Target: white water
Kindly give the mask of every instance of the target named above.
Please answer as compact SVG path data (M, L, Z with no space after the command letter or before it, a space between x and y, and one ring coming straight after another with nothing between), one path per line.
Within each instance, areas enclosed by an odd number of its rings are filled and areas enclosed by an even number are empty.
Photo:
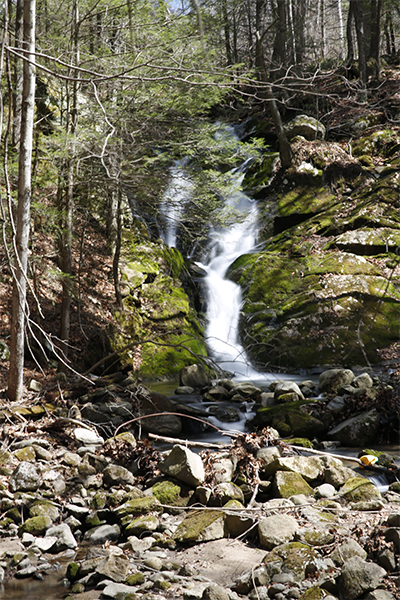
M184 168L189 160L185 158L179 161L176 161L175 165L170 169L170 180L167 188L164 193L160 209L164 219L164 222L161 228L161 236L164 242L170 247L176 247L177 239L177 229L186 203L191 196L192 188L192 184L189 177Z

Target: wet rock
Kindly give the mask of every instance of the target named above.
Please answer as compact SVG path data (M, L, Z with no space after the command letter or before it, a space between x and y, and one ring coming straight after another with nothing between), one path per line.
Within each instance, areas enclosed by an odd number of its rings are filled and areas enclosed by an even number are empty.
M36 491L40 486L42 482L42 479L35 466L29 462L21 462L12 473L9 482L9 487L11 492L22 491Z
M269 550L277 546L293 539L297 528L297 522L294 518L287 515L274 515L274 516L263 518L258 525L258 530L261 546Z
M181 445L175 445L165 459L159 463L158 468L164 473L177 479L190 486L196 487L204 482L205 476L204 468L201 458L195 453Z
M209 377L205 368L201 365L196 364L187 366L181 369L179 373L179 386L189 386L195 389L201 389L209 385Z
M330 369L320 374L319 380L319 389L321 392L325 392L329 394L334 393L341 387L349 384L355 379L355 375L351 370L347 369Z
M86 532L83 539L92 544L99 545L103 544L108 541L118 541L121 532L120 528L117 524L113 525L105 524L93 528Z
M386 571L381 567L373 563L364 561L357 557L352 557L347 560L343 566L341 575L339 579L339 586L341 593L346 599L351 600L358 598L363 594L368 592L377 588L382 578L386 575Z
M329 431L328 436L339 441L345 445L355 447L362 447L371 443L375 440L380 428L380 416L377 410L375 408L364 412L351 418L347 419Z

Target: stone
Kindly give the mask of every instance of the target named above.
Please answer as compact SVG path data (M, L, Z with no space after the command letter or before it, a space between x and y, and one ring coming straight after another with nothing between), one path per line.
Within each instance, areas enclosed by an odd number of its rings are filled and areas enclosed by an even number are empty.
M156 541L154 537L150 536L142 538L138 538L137 536L131 535L127 539L126 543L124 547L140 555L149 550Z
M214 475L216 483L222 483L231 482L234 474L235 468L234 464L230 458L223 458L225 457L219 458L217 457L213 462L213 467L216 475Z
M335 495L336 494L336 490L334 486L328 483L326 483L321 485L314 488L315 493L321 498L329 498Z
M319 121L313 117L306 115L299 115L284 125L285 132L289 140L297 136L302 136L307 140L324 139L326 130L324 125Z
M382 578L386 575L386 571L381 567L373 563L364 561L357 557L350 557L345 563L342 568L342 572L339 578L339 588L342 595L347 600L353 600L360 597L364 594L377 588Z
M272 475L278 471L292 472L301 475L305 481L310 482L317 480L324 471L324 465L321 459L317 457L291 456L289 457L279 457L273 462L264 467L264 470L267 476Z
M200 456L196 454L187 448L181 445L175 445L165 459L160 462L158 466L161 471L165 474L171 476L188 485L195 487L202 484L205 478L205 474L203 464Z
M29 518L21 525L19 529L19 533L29 533L35 536L44 535L47 530L52 526L52 519L48 516L40 515L42 516L38 516Z
M369 480L363 477L357 476L350 479L340 488L339 493L340 497L344 498L350 502L354 502L367 501L375 499L381 499L381 494L375 485Z
M92 544L98 545L103 544L108 541L117 541L119 538L121 532L120 528L117 524L113 525L105 524L93 528L87 531L84 536L84 540Z
M59 517L59 511L57 507L53 503L49 501L36 501L31 505L29 509L29 513L30 517L40 516L44 516L49 517L54 523Z
M260 543L263 548L270 550L276 546L280 545L293 539L298 526L296 520L292 517L282 514L284 515L276 515L262 519L258 524L258 531L260 539Z
M382 589L377 589L373 591L368 593L367 595L362 598L365 600L396 600L396 596L390 592Z
M212 584L205 588L202 596L202 600L230 600L230 596L227 590L226 591L223 587L216 584Z
M10 476L9 487L11 492L22 491L36 491L40 486L42 482L42 479L35 466L29 462L24 461L19 464Z
M231 500L225 505L225 509L235 509L234 511L230 512L229 511L225 512L225 519L226 535L234 538L242 535L244 532L248 530L253 526L254 522L252 517L245 513L244 507L241 503L236 500ZM238 509L243 509L243 513L239 513Z
M339 441L344 445L355 447L363 447L375 441L380 429L380 413L374 408L363 412L342 422L328 432L328 436Z
M110 579L117 583L121 583L126 580L129 569L129 558L122 553L122 551L118 552L114 550L121 550L118 548L113 549L99 564L96 569L96 573L105 579Z
M179 524L172 538L179 542L201 542L220 539L225 537L225 529L224 514L220 511L194 511L186 516L184 520Z
M326 469L324 475L325 483L333 485L337 489L346 483L350 479L354 477L355 473L352 469L344 466L343 464L339 466L331 466Z
M224 482L217 484L214 488L214 495L219 505L223 506L231 500L236 500L243 504L244 502L244 497L243 492L240 487L232 482Z
M349 384L355 379L355 375L351 370L347 369L330 369L321 373L319 379L319 388L320 392L324 392L330 394L335 393L341 387Z
M284 471L277 471L273 483L273 488L276 495L281 498L289 498L294 495L304 494L305 495L312 495L313 489L299 473Z
M365 560L367 556L367 552L360 546L357 541L351 538L346 539L340 546L333 551L330 556L331 558L337 565L342 566L346 563L347 559L354 558Z
M104 443L104 439L95 432L85 428L81 427L74 430L74 436L77 442L81 443L85 446L99 446Z
M113 600L124 600L128 598L133 600L134 596L135 588L124 584L120 583L107 582L107 584L102 591L102 598L109 598Z
M341 396L337 396L331 400L327 405L327 409L334 414L340 413L340 412L345 406L345 401L344 397Z
M40 551L45 553L51 551L52 548L57 541L57 537L55 536L46 536L48 537L40 538L36 538L33 544L33 547L39 548Z
M144 515L130 521L128 525L125 525L125 535L140 535L157 530L159 525L159 519L154 515L148 514L150 515Z
M277 383L274 390L274 399L279 402L279 399L281 396L291 392L293 392L299 397L292 399L295 401L299 399L304 399L303 393L301 391L297 383L290 381L283 381Z
M124 467L117 465L113 464L106 467L103 472L103 479L104 483L108 486L123 485L133 485L135 481L133 474Z
M50 527L46 533L46 537L56 537L56 541L52 548L52 552L61 552L68 549L73 549L77 547L77 543L74 537L70 528L66 523L62 523L62 524Z
M296 533L296 540L297 540L305 544L308 544L315 547L329 545L335 541L335 537L333 533L329 530L325 528L317 529L311 528L307 528L299 529Z
M373 386L373 381L371 377L368 373L363 373L358 376L352 381L352 386L356 388L366 389L374 387Z
M195 389L201 389L208 386L210 381L209 377L205 368L201 365L197 364L193 364L182 368L179 373L179 386L189 386Z
M261 461L261 468L264 469L271 463L275 460L281 457L282 451L279 446L270 446L258 449L256 453L256 458Z

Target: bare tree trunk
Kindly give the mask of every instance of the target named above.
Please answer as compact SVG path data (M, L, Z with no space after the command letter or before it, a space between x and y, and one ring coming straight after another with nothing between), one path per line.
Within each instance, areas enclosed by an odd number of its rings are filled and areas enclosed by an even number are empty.
M60 347L64 360L68 357L68 352L70 332L72 284L72 245L74 180L76 133L78 114L78 85L77 80L73 81L72 96L69 106L69 122L67 122L67 129L71 135L72 140L67 161L66 174L66 185L63 208L63 224L61 238L61 268L63 276L62 279L62 299L60 325L60 338L61 342ZM79 14L77 0L75 0L73 7L72 54L75 65L79 65ZM59 371L64 371L66 367L64 363L60 360L59 367Z
M26 52L23 67L23 79L22 102L20 148L18 184L18 206L15 243L16 247L15 263L13 269L14 278L13 283L11 339L10 348L10 364L8 384L8 397L13 401L18 401L22 398L23 388L24 343L26 300L26 286L30 215L31 189L31 173L34 115L35 87L35 19L36 7L35 0L25 0L23 14L23 47Z
M307 5L304 0L297 0L295 5L294 22L294 30L296 38L296 64L302 64L304 59L305 49L305 37L306 15L306 9Z
M117 230L116 243L114 252L113 257L113 278L116 297L117 304L121 308L123 308L122 296L121 294L119 274L119 263L121 247L122 229L122 225L121 206L122 202L120 185L118 187L118 193L117 216Z
M367 101L367 95L366 87L367 79L367 72L365 48L364 27L364 0L352 0L352 4L354 4L354 17L357 40L359 69L360 73L360 80L362 91L361 89L360 97L362 101Z
M293 13L293 5L292 0L288 0L288 18L287 18L290 37L291 55L289 59L290 63L296 64L297 53L296 52L296 40L294 24Z
M232 57L232 52L230 40L230 25L228 17L228 13L226 0L222 0L222 13L224 26L225 44L227 62L228 66L233 64Z
M371 30L369 54L369 58L371 58L374 65L374 77L378 79L380 74L380 44L381 24L382 0L371 0L371 7L370 24Z
M349 7L346 27L347 47L347 63L350 65L354 59L354 49L352 33L352 21L354 17L354 2L351 1Z
M15 56L13 58L14 65L13 114L12 146L17 147L20 139L21 123L22 99L23 75L23 70L22 59ZM16 6L15 27L15 46L18 50L23 46L23 12L24 0L17 0Z
M320 0L320 24L321 46L321 58L323 59L325 58L326 50L326 41L325 20L325 0Z
M336 0L337 13L338 17L339 37L339 42L340 46L339 51L339 59L343 61L344 55L344 39L343 22L342 5L342 1L340 0Z

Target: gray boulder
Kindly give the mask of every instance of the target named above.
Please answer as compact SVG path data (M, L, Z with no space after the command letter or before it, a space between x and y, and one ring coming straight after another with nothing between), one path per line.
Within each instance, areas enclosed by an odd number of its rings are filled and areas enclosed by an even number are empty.
M316 119L307 115L299 115L284 126L285 132L289 140L296 136L301 136L308 140L322 139L322 141L325 137L326 130L324 125Z
M336 393L338 389L342 387L350 384L355 379L355 375L351 370L347 369L330 369L320 374L319 380L319 388L320 392L332 393Z
M191 387L195 389L200 389L209 385L210 381L206 370L203 366L198 364L195 364L184 367L179 374L179 386L187 386Z
M341 575L339 579L339 588L343 597L347 600L353 600L360 597L364 594L377 588L382 578L386 575L386 571L381 567L374 563L364 561L357 557L352 557L347 560L343 566Z
M276 384L274 391L274 397L276 401L279 401L279 398L285 394L292 392L296 394L300 399L304 399L303 393L301 391L297 383L290 381L283 381Z
M62 524L55 526L49 528L46 533L46 537L54 537L58 539L51 548L52 552L61 552L68 549L73 549L77 547L77 543L74 537L70 528L66 523L62 523Z
M33 464L29 462L22 461L15 469L10 477L9 486L11 492L22 491L36 491L40 487L42 480L40 475Z
M99 575L104 579L110 579L115 582L118 583L124 582L128 574L129 566L129 558L125 556L120 548L116 547L112 547L109 552L109 553L99 564L96 569L96 574Z
M270 550L279 545L290 541L294 538L298 525L296 519L287 515L276 515L268 517L261 520L258 525L258 530L261 546L266 549Z
M112 464L106 467L103 472L103 480L106 485L111 486L122 484L126 484L133 485L135 480L131 472L127 469L119 465Z
M171 476L188 485L195 487L202 484L205 478L205 473L201 457L182 445L175 445L165 459L159 463L158 467L166 475Z
M113 525L104 524L91 529L85 533L84 540L89 542L90 544L97 545L103 544L107 541L115 541L119 539L120 533L120 529L117 524Z
M344 445L355 447L362 447L371 443L374 442L379 431L380 425L380 415L376 409L371 409L344 421L328 432L328 436L339 441Z
M373 381L369 374L367 373L363 373L358 376L352 381L352 385L353 387L363 389L363 390L368 389L373 387Z

